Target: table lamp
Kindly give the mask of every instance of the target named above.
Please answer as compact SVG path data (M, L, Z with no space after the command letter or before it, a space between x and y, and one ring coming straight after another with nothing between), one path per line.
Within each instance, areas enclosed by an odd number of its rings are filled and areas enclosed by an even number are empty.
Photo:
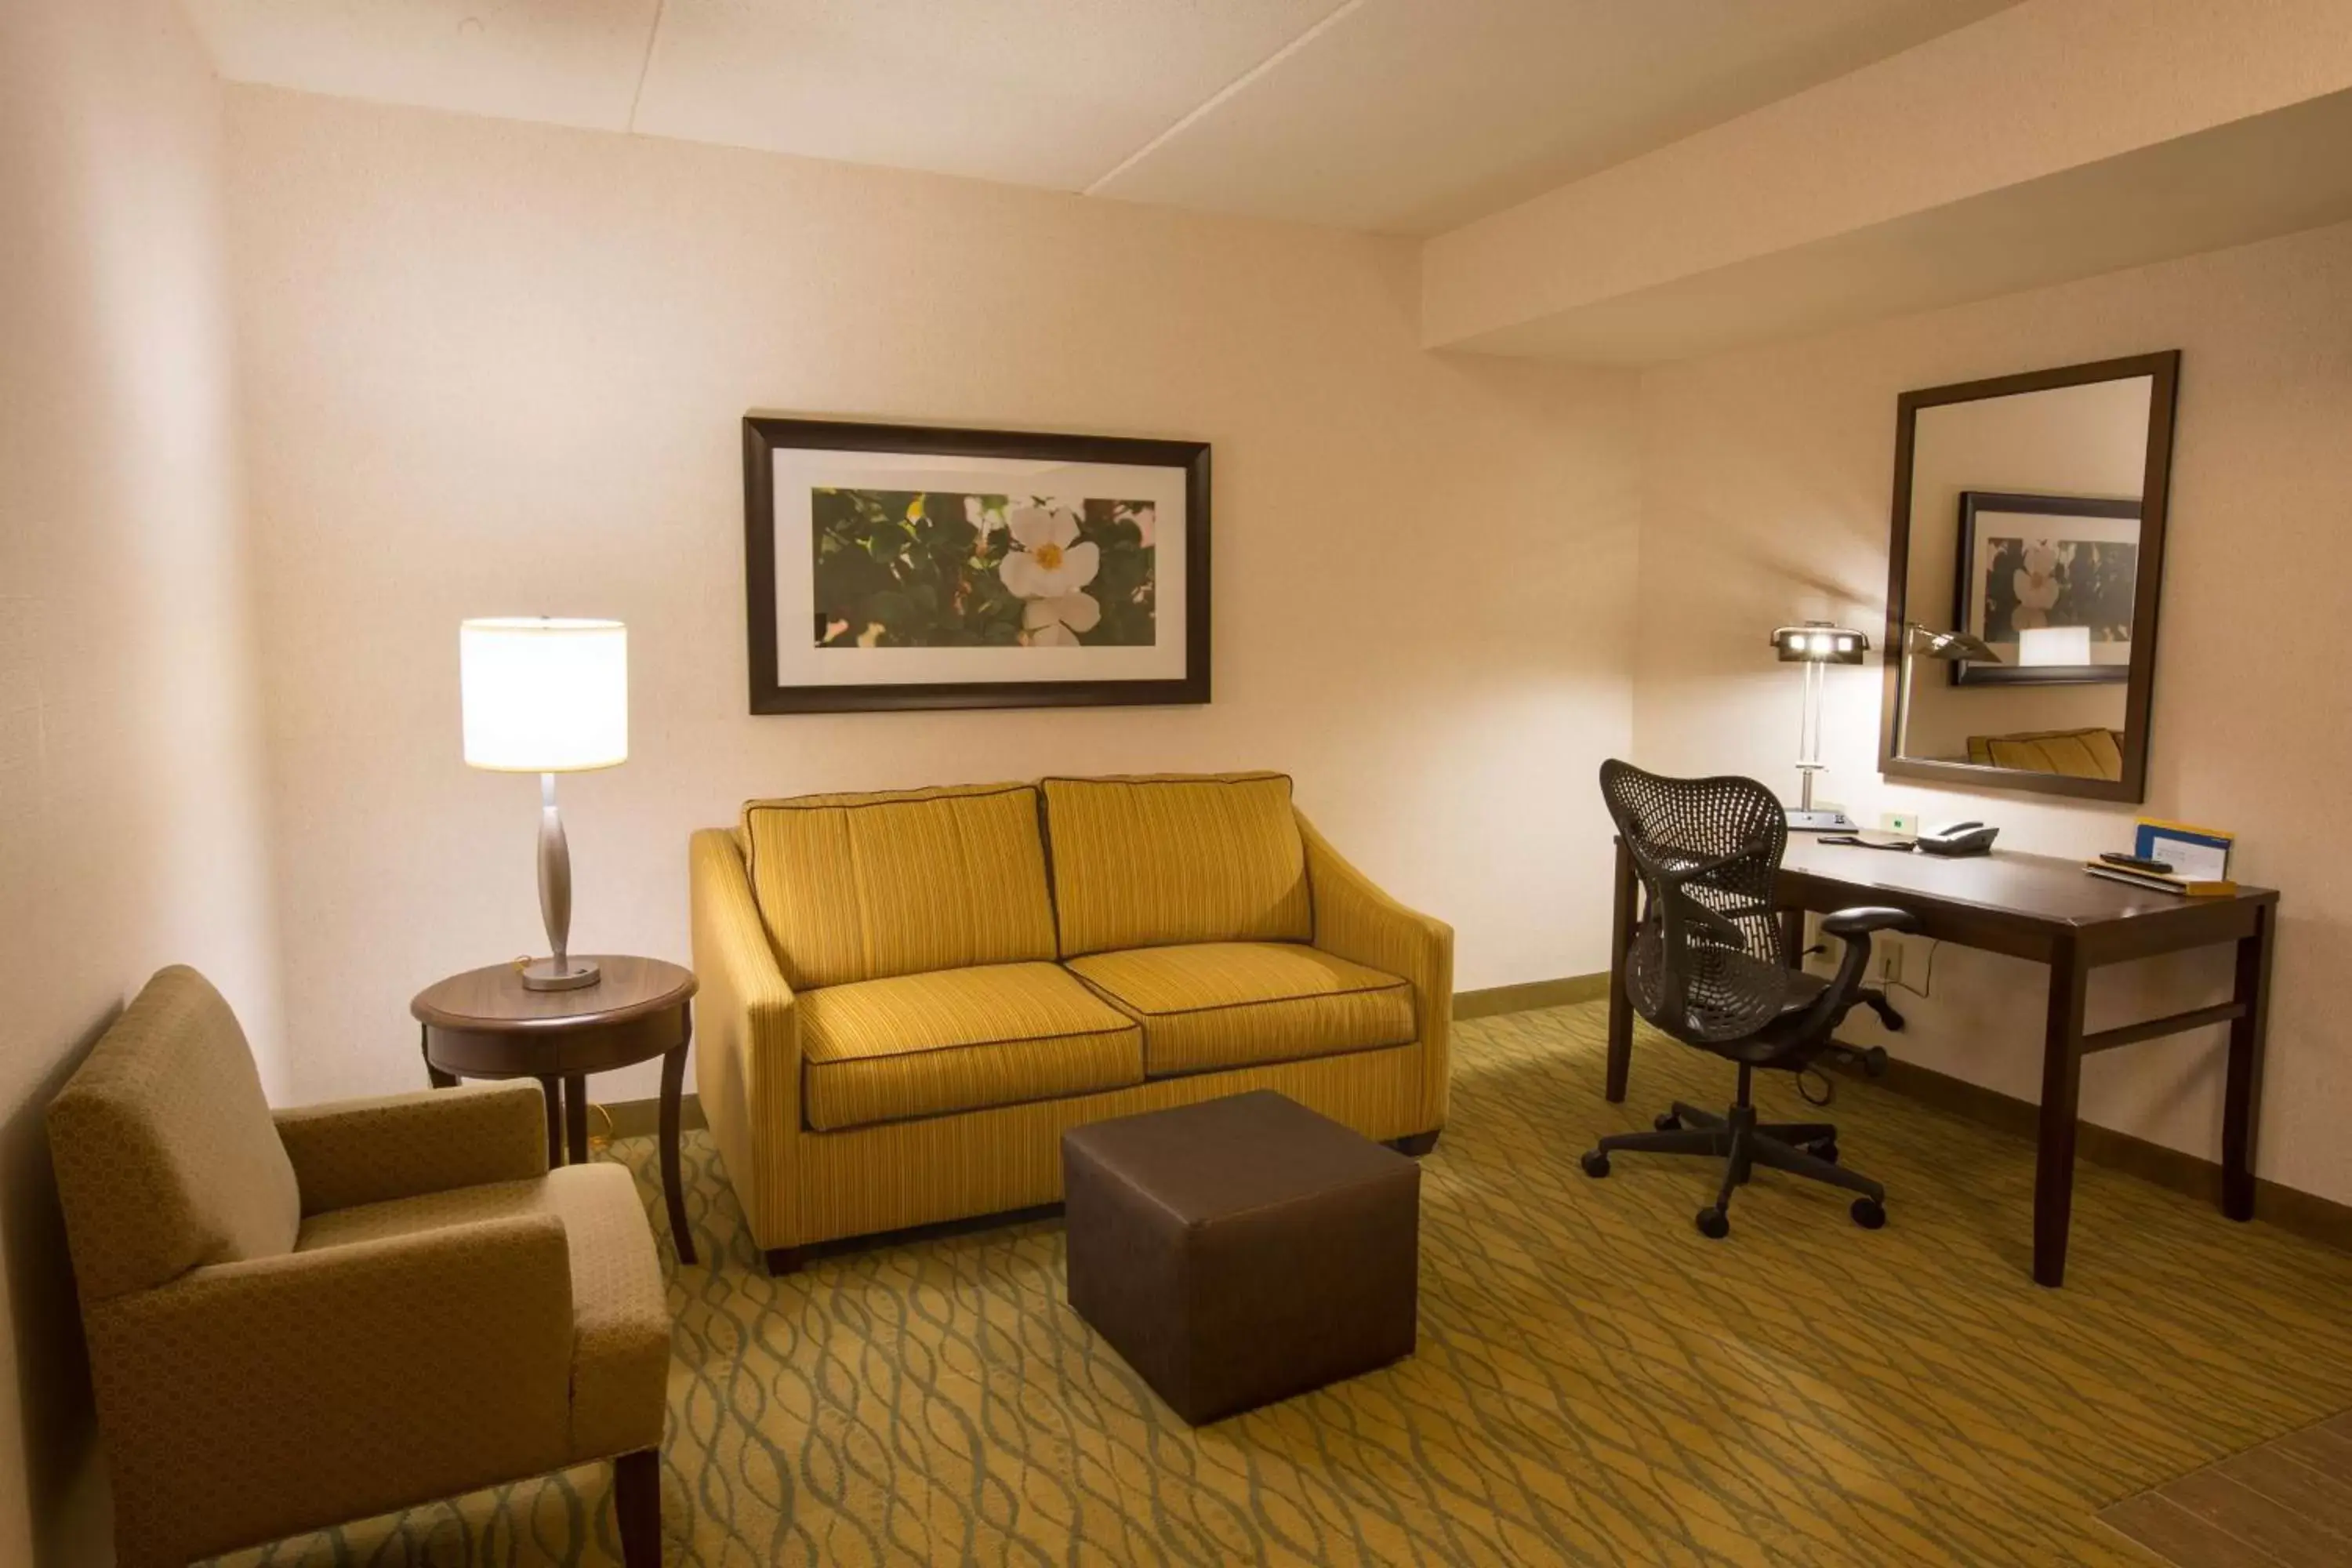
M541 802L538 869L541 907L552 956L530 961L520 972L524 987L538 991L569 990L596 984L601 975L594 963L570 957L567 951L571 908L571 874L568 845L557 805L555 773L612 767L627 760L626 627L617 621L517 617L466 620L459 628L464 761L476 769L541 774Z
M1826 766L1820 759L1820 735L1824 666L1831 664L1861 665L1870 644L1864 633L1818 620L1776 628L1771 639L1780 662L1798 662L1803 667L1804 690L1797 766L1801 775L1801 804L1785 809L1790 831L1853 832L1855 825L1842 810L1813 807L1814 776Z
M1961 631L1937 632L1918 623L1906 623L1900 656L1894 755L1908 756L1907 745L1916 658L1927 658L1949 661L1965 660L1998 664L2004 661L1984 640Z

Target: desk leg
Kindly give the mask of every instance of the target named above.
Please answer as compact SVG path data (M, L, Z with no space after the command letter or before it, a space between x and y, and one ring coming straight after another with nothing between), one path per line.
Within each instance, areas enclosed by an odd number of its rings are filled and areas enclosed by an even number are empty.
M589 1157L587 1124L587 1098L584 1074L572 1074L564 1078L564 1117L570 1161L573 1163L584 1163Z
M2226 1216L2241 1222L2253 1217L2255 1192L2254 1169L2276 909L2274 905L2257 906L2255 930L2237 942L2233 1000L2246 1007L2246 1013L2231 1025L2225 1089L2222 1208Z
M2033 1276L2037 1283L2053 1289L2063 1285L2067 1251L2079 1104L2080 1077L2088 973L2071 941L2063 941L2053 955L2050 971L2035 1188Z
M551 1170L564 1163L564 1148L562 1117L562 1100L560 1079L549 1076L537 1079L542 1089L547 1125L548 1149L548 1161Z
M1612 901L1612 926L1607 1037L1606 1098L1611 1102L1623 1102L1627 1093L1633 1019L1626 983L1626 966L1635 926L1638 885L1631 853L1621 838L1616 847Z
M688 1038L664 1056L659 1117L659 1148L662 1180L675 1250L680 1265L692 1266L698 1261L683 1201L679 1151L682 1083L690 1033L689 1022Z

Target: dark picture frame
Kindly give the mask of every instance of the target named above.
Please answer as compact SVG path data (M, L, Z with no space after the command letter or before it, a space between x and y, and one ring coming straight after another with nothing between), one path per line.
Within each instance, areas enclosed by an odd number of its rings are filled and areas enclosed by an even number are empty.
M2129 803L2145 801L2160 591L2181 354L2171 350L1905 392L1898 395L1891 514L1879 766L1882 774L1964 788L1996 788ZM1895 737L1905 626L1915 618L1907 603L1911 512L1917 416L1924 408L2144 376L2151 383L2141 494L2140 550L2119 779L2086 778L1897 754Z
M1211 700L1211 447L1205 442L887 424L748 415L743 418L747 633L750 710L755 714L1089 706L1204 704ZM952 458L1155 470L1137 488L1181 494L1181 616L1157 614L1157 598L1128 617L1142 616L1153 646L1172 630L1182 641L1181 675L1087 676L1088 624L1075 637L1048 628L1061 645L1049 650L1061 663L1080 667L1076 678L826 681L787 678L779 622L779 552L832 549L805 537L780 542L778 453L860 454L909 459L905 483L886 490L815 489L815 498L896 496L925 490L926 465ZM1032 635L1003 623L989 627L989 644L974 643L960 625L948 633L973 646L939 650L943 662L984 665L1024 656ZM1131 575L1140 537L1125 521L1107 522L1108 502L1085 501L1086 528L1115 528ZM823 649L835 664L862 651L835 639ZM975 586L969 565L958 568L957 603ZM940 598L936 583L913 585L934 606ZM1150 542L1146 573L1161 565L1157 542ZM1001 603L1004 594L992 579L979 584ZM903 572L911 555L888 566Z
M1984 576L1977 562L1980 516L2021 514L2129 521L2135 525L2135 553L2139 554L2142 508L2137 499L2082 497L1969 490L1960 495L1952 626L1999 646L2004 642L1988 625ZM1962 659L1948 661L1949 684L1958 686L2126 683L2130 673L2128 662L2072 666L1995 664ZM2137 570L2133 583L2136 609Z

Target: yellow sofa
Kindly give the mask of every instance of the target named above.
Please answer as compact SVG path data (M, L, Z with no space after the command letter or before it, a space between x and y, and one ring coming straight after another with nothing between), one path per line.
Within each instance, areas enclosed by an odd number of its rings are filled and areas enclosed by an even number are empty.
M1071 1125L1260 1089L1275 1089L1376 1139L1425 1148L1445 1120L1453 932L1384 895L1294 811L1287 777L1249 773L1078 779L749 802L738 828L698 831L690 843L698 1091L704 1112L754 1236L773 1270L789 1271L807 1244L1055 1202L1061 1196L1059 1135Z

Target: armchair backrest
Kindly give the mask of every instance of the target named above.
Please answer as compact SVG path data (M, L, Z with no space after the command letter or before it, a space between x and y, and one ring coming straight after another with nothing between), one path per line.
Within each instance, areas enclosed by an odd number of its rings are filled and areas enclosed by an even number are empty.
M1601 765L1600 777L1605 802L1643 884L1643 905L1626 972L1629 998L1638 1012L1671 1035L1693 1044L1733 1041L1751 1037L1779 1016L1792 984L1774 906L1774 886L1786 843L1786 816L1777 798L1760 782L1736 776L1682 779L1654 775L1612 758Z
M91 1302L163 1284L194 1266L284 1254L293 1248L301 1216L297 1178L273 1121L246 1037L224 998L194 969L177 965L159 972L102 1037L47 1110L47 1123L79 1289Z

